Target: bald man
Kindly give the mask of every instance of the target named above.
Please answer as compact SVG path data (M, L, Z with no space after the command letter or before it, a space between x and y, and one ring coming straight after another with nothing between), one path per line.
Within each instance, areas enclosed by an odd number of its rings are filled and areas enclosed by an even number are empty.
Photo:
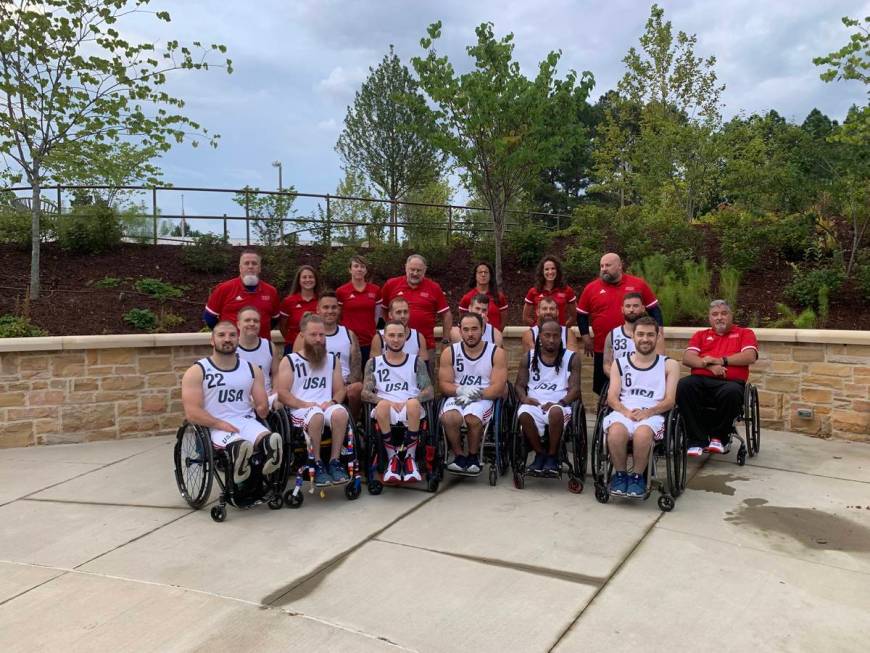
M594 356L593 391L599 395L607 380L603 365L604 352L606 336L610 331L623 323L622 305L625 294L639 292L648 315L654 318L661 326L663 321L657 298L643 279L624 273L622 259L615 253L607 253L600 259L600 273L598 278L590 282L584 287L577 305L578 325L582 337L586 356ZM590 323L594 337L590 333Z

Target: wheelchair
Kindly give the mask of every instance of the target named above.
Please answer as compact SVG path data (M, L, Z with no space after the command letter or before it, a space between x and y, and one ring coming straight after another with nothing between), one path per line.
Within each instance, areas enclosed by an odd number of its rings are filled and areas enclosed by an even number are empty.
M493 414L484 432L481 444L480 455L481 466L488 465L488 481L491 486L497 486L498 478L506 474L510 464L509 443L509 435L504 426L509 423L506 418L510 413L509 399L500 398L493 401ZM449 445L446 434L440 421L441 411L445 400L444 396L438 401L435 413L438 417L438 433L443 442L443 450L444 456L441 462L442 468L446 469L449 453ZM467 428L463 422L460 431L460 438L464 446L467 435ZM455 476L477 476L467 473L448 471Z
M739 466L745 465L747 456L754 457L759 453L761 437L758 396L758 391L755 386L747 382L744 386L744 402L742 412L736 417L732 425L731 436L741 442L737 452L737 462ZM739 426L742 422L745 434L745 439L739 435Z
M287 483L292 458L281 430L277 412L272 412L264 423L265 427L282 435L284 443L281 467L266 478L260 472L260 464L252 462L251 477L237 486L233 479L234 462L230 451L213 443L208 428L185 421L177 431L173 455L175 479L180 493L191 508L198 510L209 501L214 481L218 484L220 491L218 502L210 511L211 518L218 523L226 519L226 508L228 504L240 509L249 509L265 502L273 510L280 509L284 504L283 490ZM253 461L261 454L255 450Z
M585 408L580 399L571 403L572 413L569 423L564 427L559 450L559 473L555 478L562 479L567 469L569 491L576 494L581 493L584 487L587 462L587 432ZM518 413L519 405L516 405L512 416L510 436L510 459L515 489L524 489L526 476L533 476L528 471L528 456L531 450L520 425ZM543 442L545 449L549 436L549 427L545 427ZM549 477L535 474L534 476L543 478ZM571 446L569 451L569 441Z
M427 491L431 493L436 493L443 478L443 465L446 458L446 441L434 426L436 423L433 400L422 402L423 413L421 417L418 442L415 459ZM405 435L406 427L400 424L392 427L389 434L382 434L376 420L371 414L376 405L366 402L363 405L365 438L366 442L364 458L365 475L368 494L380 496L384 487L382 480L388 460L386 449L384 445L385 437L390 437L393 443L403 441Z
M315 453L308 437L301 427L293 426L287 408L276 411L279 431L284 437L286 451L291 452L293 464L288 469L288 474L295 469L295 480L292 488L288 488L283 495L283 504L292 509L299 509L304 501L303 485L307 477L310 482L309 494L314 494L316 487L320 492L320 497L324 499L327 488L343 485L346 498L351 501L359 498L361 491L360 463L358 453L361 449L361 444L353 424L353 420L349 417L346 437L340 453L339 461L347 472L349 479L343 483L318 487L314 485L315 469ZM321 458L327 461L331 453L332 435L329 425L325 423L321 441Z
M658 506L663 512L670 512L675 506L675 502L685 489L687 481L687 436L679 410L675 407L665 414L665 433L663 439L654 443L645 474L646 488L644 496L637 499L647 500L654 489L659 491ZM609 483L613 470L603 425L604 417L613 411L605 402L597 414L592 447L592 473L595 486L595 497L601 503L607 503L610 498ZM659 475L659 464L665 463L666 476L663 481ZM632 444L629 440L628 447L629 456L632 451Z

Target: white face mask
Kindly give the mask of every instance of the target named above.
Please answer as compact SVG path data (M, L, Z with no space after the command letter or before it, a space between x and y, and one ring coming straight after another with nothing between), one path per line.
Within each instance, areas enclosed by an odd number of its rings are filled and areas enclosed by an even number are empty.
M259 281L258 276L254 274L250 274L242 277L243 284L247 286L256 286Z

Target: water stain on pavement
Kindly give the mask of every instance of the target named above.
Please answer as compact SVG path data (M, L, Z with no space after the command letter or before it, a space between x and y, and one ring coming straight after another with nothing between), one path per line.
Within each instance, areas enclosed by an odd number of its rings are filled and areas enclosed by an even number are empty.
M763 499L746 499L737 510L727 513L726 521L739 525L757 528L764 534L775 533L789 537L800 543L807 548L819 550L837 550L847 552L870 552L870 528L845 518L815 509L770 505Z
M711 474L695 476L688 485L688 489L702 491L717 493L729 496L733 496L737 490L728 483L739 481L749 481L749 478L726 473L722 474Z

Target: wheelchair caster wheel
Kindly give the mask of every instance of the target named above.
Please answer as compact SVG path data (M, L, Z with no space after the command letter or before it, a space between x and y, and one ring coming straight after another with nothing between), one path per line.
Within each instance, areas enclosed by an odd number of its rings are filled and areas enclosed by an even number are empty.
M383 490L383 485L380 481L372 480L367 483L367 490L370 495L380 495Z
M345 486L344 492L347 499L352 500L358 499L361 493L361 488L357 481L352 480L348 483Z
M283 507L284 503L283 499L279 494L268 501L267 505L268 505L269 509L277 510Z
M296 509L300 508L304 500L304 494L301 492L296 495L293 494L292 490L288 490L284 495L283 499L284 503L287 507L292 509Z
M426 487L427 491L433 494L437 492L440 484L440 479L434 477L427 479L427 483Z
M603 504L609 502L610 494L606 487L600 486L596 486L595 491L595 497L597 501Z
M489 467L489 482L490 486L496 486L498 478L498 470L494 464Z
M582 482L576 478L571 478L568 484L568 488L569 492L576 494L582 493L584 487Z
M514 487L520 490L524 488L524 478L522 475L515 473L513 477Z
M224 521L226 517L226 507L218 505L211 508L211 517L214 521L219 523Z
M669 512L673 510L675 506L675 502L674 498L668 495L661 495L658 500L658 505L661 511L665 512Z
M746 448L742 447L738 450L737 457L737 462L739 466L744 466L746 462L747 453Z

